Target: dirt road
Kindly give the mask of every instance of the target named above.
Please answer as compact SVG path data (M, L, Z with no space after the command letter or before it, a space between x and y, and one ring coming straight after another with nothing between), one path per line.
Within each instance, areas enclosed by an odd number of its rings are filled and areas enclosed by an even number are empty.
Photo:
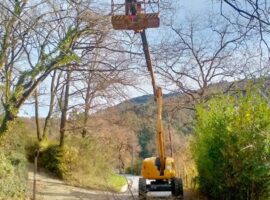
M71 186L66 184L62 181L48 174L40 171L37 175L37 185L36 200L138 200L137 194L138 186L138 177L134 176L126 176L130 186L128 190L127 186L122 189L127 191L117 194L108 192L100 191L89 190L81 188ZM164 192L160 193L148 193L148 199L158 200L159 199L166 200L171 199L169 192ZM30 165L28 175L29 179L28 184L28 192L30 197L34 196L33 195L33 169ZM185 196L184 200L200 200L199 196L190 191L185 191Z

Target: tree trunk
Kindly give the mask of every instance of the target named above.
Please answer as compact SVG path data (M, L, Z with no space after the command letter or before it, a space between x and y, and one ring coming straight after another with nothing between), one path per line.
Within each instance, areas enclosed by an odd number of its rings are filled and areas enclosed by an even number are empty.
M17 117L15 116L14 115L10 110L6 110L5 113L5 114L1 123L0 130L0 135L1 135L8 130L8 123L12 121Z
M65 132L67 120L67 114L69 99L69 91L71 75L71 71L68 71L67 73L66 84L64 98L64 104L62 110L61 116L60 129L60 147L62 147L64 146L64 142Z
M87 133L87 126L89 119L89 113L91 109L93 99L94 99L97 88L92 88L92 84L94 77L93 78L94 74L91 72L89 72L87 78L87 84L86 95L84 105L84 113L83 124L82 137L85 137Z
M39 121L39 112L38 105L39 107L38 103L39 105L38 99L38 95L37 88L34 93L35 105L35 115L36 127L37 137L38 141L41 141L42 140L41 135Z
M51 95L50 99L49 110L45 120L43 130L42 139L45 139L49 136L47 135L48 129L47 131L49 123L52 113L54 105L55 93L57 91L59 84L59 79L61 75L61 74L60 72L59 76L56 86L54 86L54 84L56 76L56 70L55 70L52 77L50 91L50 95Z
M86 94L85 103L84 118L83 124L82 137L85 137L87 133L87 129L86 128L88 123L89 115L90 108L92 99L91 96L90 91L91 93L91 81L89 77L88 82ZM89 76L90 78L90 75Z
M84 139L87 133L87 129L86 128L88 121L88 114L86 110L85 111L84 115L83 128L82 132L82 136Z

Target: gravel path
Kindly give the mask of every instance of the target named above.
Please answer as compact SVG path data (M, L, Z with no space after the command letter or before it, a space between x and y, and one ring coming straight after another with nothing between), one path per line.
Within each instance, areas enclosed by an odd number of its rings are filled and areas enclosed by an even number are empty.
M136 200L138 199L137 195L138 191L138 182L139 176L133 176L127 175L126 177L128 181L129 185L123 188L124 192L117 194L104 191L97 191L85 189L68 185L62 181L46 173L42 172L38 172L37 177L37 181L36 200ZM148 194L148 199L155 200L161 199L164 200L168 200L172 199L170 196L170 192L153 192ZM31 198L33 195L33 166L30 166L28 176L29 179L28 184L28 193ZM189 190L185 190L185 196L184 200L204 200Z

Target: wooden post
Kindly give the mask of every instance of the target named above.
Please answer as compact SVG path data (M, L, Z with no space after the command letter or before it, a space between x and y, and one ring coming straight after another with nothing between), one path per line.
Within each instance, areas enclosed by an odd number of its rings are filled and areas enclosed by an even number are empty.
M33 185L33 200L36 200L36 176L38 163L39 151L40 150L36 150L35 152L34 163L34 170Z

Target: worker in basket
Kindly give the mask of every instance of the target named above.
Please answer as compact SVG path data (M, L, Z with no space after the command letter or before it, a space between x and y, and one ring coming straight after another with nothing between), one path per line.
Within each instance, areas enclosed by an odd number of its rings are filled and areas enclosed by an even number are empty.
M125 0L126 2L125 1L126 13L124 14L128 15L135 16L138 14L136 13L140 13L141 7L141 3L138 3L137 0Z

